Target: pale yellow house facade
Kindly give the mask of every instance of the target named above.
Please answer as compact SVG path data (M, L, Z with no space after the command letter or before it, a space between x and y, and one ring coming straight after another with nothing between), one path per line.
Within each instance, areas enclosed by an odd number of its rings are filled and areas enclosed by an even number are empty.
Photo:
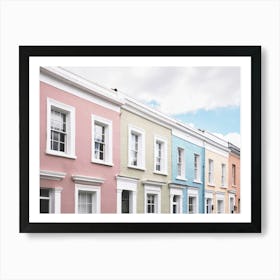
M229 213L228 192L228 173L229 153L228 149L227 142L217 138L213 135L206 133L209 140L205 144L205 213L216 213L214 214L221 213L219 214Z
M121 122L120 131L121 139L120 156L121 164L120 173L117 177L117 213L170 213L169 196L170 191L168 185L171 179L171 129L164 125L164 121L147 108L144 108L131 100L127 100L125 105L121 110Z

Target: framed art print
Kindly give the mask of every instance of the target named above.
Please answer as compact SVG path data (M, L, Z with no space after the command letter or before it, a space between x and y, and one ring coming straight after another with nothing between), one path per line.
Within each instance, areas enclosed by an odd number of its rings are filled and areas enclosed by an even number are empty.
M20 232L175 232L261 232L261 46L19 46L20 108Z

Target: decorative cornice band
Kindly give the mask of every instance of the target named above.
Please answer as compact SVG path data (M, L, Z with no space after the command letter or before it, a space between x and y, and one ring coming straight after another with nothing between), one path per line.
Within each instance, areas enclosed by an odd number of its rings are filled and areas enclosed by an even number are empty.
M40 173L40 179L51 180L59 181L60 180L64 179L66 175L66 173L61 172L49 171L45 170L41 170Z
M104 179L100 178L91 177L87 176L77 175L72 175L72 179L75 183L80 184L86 184L90 185L99 186L103 184L104 183Z
M160 186L161 187L166 184L168 183L163 182L159 182L147 180L142 180L142 183L145 185Z

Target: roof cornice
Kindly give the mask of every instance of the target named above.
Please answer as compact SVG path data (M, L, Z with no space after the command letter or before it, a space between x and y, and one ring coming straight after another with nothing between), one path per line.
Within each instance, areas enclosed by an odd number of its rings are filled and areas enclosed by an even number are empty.
M124 100L120 97L116 91L106 88L87 80L73 73L68 71L61 67L42 67L41 65L40 70L41 72L52 77L86 92L116 105L121 106L124 104Z
M122 107L130 111L138 111L139 115L143 117L143 113L147 115L151 119L162 122L164 126L170 129L177 129L211 145L226 152L230 151L228 147L228 142L210 133L206 132L193 128L186 124L182 122L175 120L172 118L139 102L132 98L127 96L122 93L125 103ZM215 142L214 138L217 139Z

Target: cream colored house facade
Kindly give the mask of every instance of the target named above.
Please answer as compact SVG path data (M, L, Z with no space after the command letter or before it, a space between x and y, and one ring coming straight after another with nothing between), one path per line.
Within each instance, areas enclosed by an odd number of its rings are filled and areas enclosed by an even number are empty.
M207 132L206 134L208 141L205 142L205 195L204 199L205 203L205 213L218 213L222 214L225 213L229 213L228 192L228 170L229 156L228 143L214 136Z
M121 110L121 123L120 130L121 140L120 154L121 164L120 173L117 177L117 213L170 213L170 208L169 189L168 184L171 179L171 129L164 125L164 121L160 120L160 116L156 116L153 112L128 99L125 106Z

